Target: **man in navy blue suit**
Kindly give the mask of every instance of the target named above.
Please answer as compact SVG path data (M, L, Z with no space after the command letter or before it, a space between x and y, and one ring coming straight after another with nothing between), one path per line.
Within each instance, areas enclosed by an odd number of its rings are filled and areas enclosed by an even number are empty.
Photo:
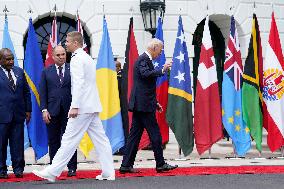
M22 178L25 164L24 157L24 123L26 119L27 124L30 120L32 106L31 105L31 96L30 91L23 69L18 67L14 66L14 58L13 54L10 49L6 48L0 49L0 92L1 90L0 99L0 179L8 179L6 162L7 156L7 146L9 141L12 164L14 174L18 178Z
M120 169L119 168L120 173L133 173L137 172L133 167L139 144L144 129L146 129L150 139L156 162L156 171L161 172L168 171L177 168L177 166L173 166L168 164L164 161L162 145L162 140L159 128L157 123L156 116L156 109L160 112L162 111L161 105L157 102L156 95L156 79L164 74L169 70L171 66L171 62L165 63L162 69L155 69L152 61L158 57L162 51L163 47L163 42L157 39L152 39L149 43L146 50L143 54L139 56L135 63L133 72L133 76L134 82L130 97L129 104L129 111L133 111L132 120L132 125L129 136L127 141L126 150Z
M57 151L61 145L61 138L65 131L68 119L68 113L71 103L72 98L71 93L71 88L70 65L66 61L66 52L64 48L59 45L54 48L52 54L55 64L50 66L43 70L40 85L40 93L41 107L43 119L47 125L48 137L49 150L50 162L51 163ZM68 164L68 172L67 177L76 176L77 162L77 150L71 159Z

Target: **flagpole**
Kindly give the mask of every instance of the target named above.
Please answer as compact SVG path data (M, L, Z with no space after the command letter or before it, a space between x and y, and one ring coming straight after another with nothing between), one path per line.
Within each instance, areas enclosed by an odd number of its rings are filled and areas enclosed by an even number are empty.
M29 16L30 19L32 16L33 11L32 10L30 6L29 7L29 8L27 12ZM35 164L39 163L37 162L35 150L33 150L34 158L34 164Z
M129 10L131 14L131 17L133 17L133 15L134 9L132 5Z
M56 3L53 9L54 13L55 13L55 17L56 17L57 9Z

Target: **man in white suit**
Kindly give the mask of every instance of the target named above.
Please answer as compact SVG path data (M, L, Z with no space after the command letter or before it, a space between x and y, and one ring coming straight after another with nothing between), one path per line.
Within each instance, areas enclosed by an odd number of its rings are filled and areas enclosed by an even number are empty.
M71 32L67 34L66 43L66 48L68 52L72 52L70 67L72 100L70 109L68 114L69 118L66 128L66 130L62 138L61 145L54 158L51 165L50 165L41 171L33 170L34 174L51 182L55 182L55 178L60 175L74 153L85 132L87 132L96 148L96 153L101 165L102 173L95 178L99 180L115 180L115 174L113 162L112 151L109 140L106 135L98 113L102 111L102 108L96 83L96 65L91 57L82 49L83 43L83 38L80 32Z

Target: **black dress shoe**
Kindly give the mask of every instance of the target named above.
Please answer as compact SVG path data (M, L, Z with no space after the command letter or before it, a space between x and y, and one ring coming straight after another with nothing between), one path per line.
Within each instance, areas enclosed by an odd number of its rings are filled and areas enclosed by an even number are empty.
M67 177L71 177L76 176L76 170L68 170Z
M7 173L0 173L0 179L8 179L8 177Z
M119 171L121 174L130 173L139 173L141 172L131 167L127 167L121 166L119 170Z
M172 170L178 167L178 165L175 165L173 166L166 163L162 166L158 167L156 167L156 170L159 174L161 172L165 172L171 170Z
M23 173L21 172L17 172L19 173L15 173L15 177L18 178L23 178Z

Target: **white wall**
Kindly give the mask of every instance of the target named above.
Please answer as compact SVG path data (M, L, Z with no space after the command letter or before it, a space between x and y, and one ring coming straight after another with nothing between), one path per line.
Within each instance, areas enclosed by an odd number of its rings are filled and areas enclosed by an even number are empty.
M113 49L113 53L119 56L119 60L123 61L129 23L129 19L131 15L130 9L133 8L134 26L134 30L138 47L139 53L142 53L147 42L151 38L151 34L144 31L143 23L139 5L139 0L0 0L0 44L2 44L2 36L4 24L4 14L2 11L6 5L8 9L9 29L11 37L13 41L18 59L24 59L23 38L27 31L28 25L28 20L30 16L27 12L30 6L33 11L32 16L34 22L53 13L50 13L56 3L58 10L58 15L63 15L75 19L75 15L78 8L81 18L82 24L91 38L91 54L95 59L98 54L102 34L103 4ZM237 24L241 46L242 58L246 57L250 37L254 0L166 0L166 11L164 21L164 27L165 53L168 58L172 56L173 52L177 29L178 15L182 15L187 44L189 48L189 57L194 56L192 44L192 36L198 23L204 19L207 13L206 8L208 3L210 19L220 28L227 42L227 40L230 24L230 15L234 13ZM255 0L256 4L256 12L259 22L262 39L263 52L265 52L270 25L272 8L271 4L271 0ZM273 0L276 19L282 44L284 43L284 0ZM231 10L230 11L230 7L235 7Z

